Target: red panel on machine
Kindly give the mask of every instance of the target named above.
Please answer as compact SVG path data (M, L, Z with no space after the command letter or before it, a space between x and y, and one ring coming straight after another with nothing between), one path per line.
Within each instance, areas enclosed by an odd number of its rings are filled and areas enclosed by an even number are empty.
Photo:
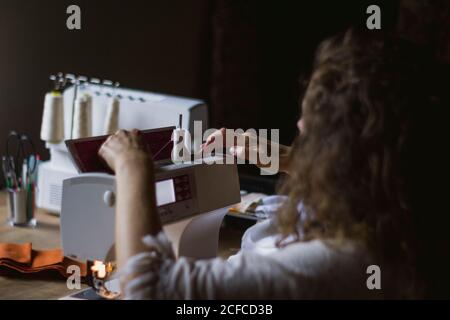
M104 161L99 157L98 152L101 146L110 135L108 135L93 137L69 140L64 141L79 171L84 173L91 172L97 172L112 173L112 172ZM165 127L167 128L162 128L146 130L141 131L145 143L154 161L165 161L171 159L171 154L173 146L171 139L173 131L176 127Z

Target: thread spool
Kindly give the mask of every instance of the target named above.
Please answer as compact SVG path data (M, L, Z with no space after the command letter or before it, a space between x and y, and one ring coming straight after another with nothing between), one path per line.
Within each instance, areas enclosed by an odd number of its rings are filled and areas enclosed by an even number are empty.
M188 130L178 128L173 130L172 136L173 146L171 157L174 163L179 163L186 162L191 160L190 136Z
M75 139L89 137L92 135L92 96L85 94L75 99L74 121L72 135L72 139Z
M54 143L58 143L64 140L64 115L63 96L58 92L54 91L48 93L45 95L43 116L42 119L40 136L42 140L47 142Z
M104 134L112 134L116 132L119 128L119 116L120 100L116 98L112 98L109 102L105 120L104 127Z

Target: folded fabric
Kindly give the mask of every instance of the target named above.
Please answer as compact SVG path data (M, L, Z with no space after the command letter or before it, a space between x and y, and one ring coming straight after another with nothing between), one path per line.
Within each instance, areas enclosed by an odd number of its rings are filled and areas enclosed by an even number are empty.
M57 272L65 278L72 274L67 273L67 268L71 265L77 265L80 269L80 275L84 278L87 274L87 267L85 263L82 263L64 256L61 249L45 250L33 250L31 243L18 244L4 243L0 243L0 275L12 270L25 274L36 273L53 270Z

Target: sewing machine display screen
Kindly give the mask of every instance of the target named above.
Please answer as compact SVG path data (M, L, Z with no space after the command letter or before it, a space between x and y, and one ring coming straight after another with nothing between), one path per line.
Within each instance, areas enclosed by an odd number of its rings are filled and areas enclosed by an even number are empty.
M188 200L192 198L189 178L189 174L185 174L169 179L161 180L156 182L156 194L157 206L162 206L173 203Z
M174 180L172 179L167 179L169 180L164 180L156 182L156 198L157 206L161 206L172 203L176 201L175 195Z

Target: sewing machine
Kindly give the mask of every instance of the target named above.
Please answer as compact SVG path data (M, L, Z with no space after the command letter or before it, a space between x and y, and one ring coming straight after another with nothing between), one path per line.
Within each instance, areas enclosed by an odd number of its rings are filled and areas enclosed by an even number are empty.
M173 244L174 253L178 256L184 256L200 259L216 257L217 253L220 226L224 216L228 211L229 207L240 202L240 188L237 168L237 164L223 164L223 155L210 156L202 159L182 161L173 153L178 142L174 140L173 133L180 130L172 126L141 131L142 142L152 157L155 167L155 183L156 205L164 230ZM61 239L64 255L82 261L93 261L100 264L110 271L115 259L115 224L116 180L110 169L99 156L98 151L109 136L103 136L65 140L72 161L80 173L63 181L61 213ZM95 269L92 275L94 280L93 285L100 292L105 289L105 274L98 278ZM189 146L191 141L182 141Z
M217 257L219 234L221 223L230 206L240 202L240 189L236 164L168 164L157 169L155 183L157 208L165 232L172 244L176 256L183 256L200 259ZM61 236L64 255L80 260L101 262L102 266L110 266L115 259L114 245L115 241L115 208L116 188L114 176L102 173L86 173L64 180L63 187L61 221ZM117 279L110 279L106 276L96 277L97 273L93 272L93 290L101 296L116 296L120 290ZM96 296L91 289L75 295L88 299ZM75 297L65 297L71 300Z
M89 93L92 97L92 136L103 134L103 127L108 101L113 96L120 97L119 128L130 130L134 128L141 129L147 129L171 126L178 123L180 113L183 120L182 127L193 133L194 121L202 121L203 128L208 128L207 108L203 101L192 99L121 88L108 87L103 85L90 83L82 89L72 86L63 91L64 119L64 140L71 138L71 129L73 118L73 100L78 88L78 94ZM59 143L45 143L50 152L50 160L41 163L38 169L38 181L36 199L36 206L47 211L59 214L61 210L62 188L62 181L78 174L69 156L68 151L63 141ZM193 140L194 151L200 147L201 141Z
M217 255L218 234L221 223L230 206L240 202L239 182L236 164L193 164L170 164L160 167L156 172L156 198L158 211L165 230L173 244L176 255L197 258L211 258ZM115 177L111 175L102 173L86 173L64 180L63 187L61 222L61 229L62 245L65 255L80 260L89 260L114 261L113 247L115 238L115 202L116 194Z

